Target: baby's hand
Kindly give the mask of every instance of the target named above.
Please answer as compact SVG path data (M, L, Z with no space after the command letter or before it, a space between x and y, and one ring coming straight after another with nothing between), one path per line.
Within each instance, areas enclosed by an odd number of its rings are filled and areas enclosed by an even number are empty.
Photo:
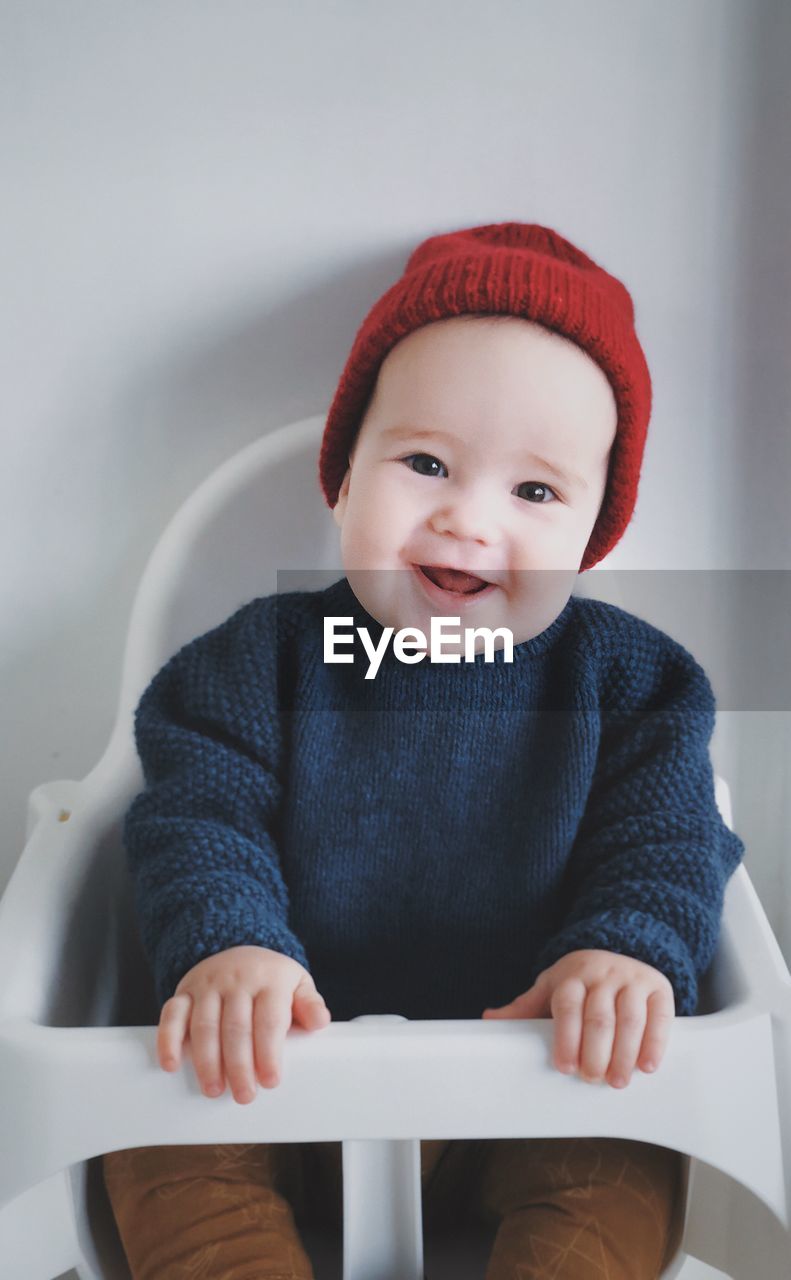
M662 973L640 960L603 950L572 951L541 973L531 988L505 1006L484 1010L483 1018L555 1018L554 1065L564 1073L574 1072L579 1065L581 1077L591 1083L605 1078L610 1085L619 1089L629 1084L635 1064L645 1073L658 1069L666 1047L675 1010L672 984Z
M166 1072L179 1069L182 1044L189 1035L195 1070L204 1093L213 1097L224 1093L226 1076L236 1103L252 1103L256 1094L256 1078L264 1087L275 1087L279 1082L283 1042L294 1017L306 1030L317 1030L330 1022L330 1013L309 972L293 958L260 946L248 945L231 948L202 960L185 974L161 1009L157 1040L158 1061Z

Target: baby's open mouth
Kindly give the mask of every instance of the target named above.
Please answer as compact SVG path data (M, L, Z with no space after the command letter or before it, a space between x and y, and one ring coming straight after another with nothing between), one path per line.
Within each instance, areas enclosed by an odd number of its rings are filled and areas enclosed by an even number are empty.
M429 565L417 566L423 574L436 585L445 590L463 594L475 594L491 584L477 576L461 570Z

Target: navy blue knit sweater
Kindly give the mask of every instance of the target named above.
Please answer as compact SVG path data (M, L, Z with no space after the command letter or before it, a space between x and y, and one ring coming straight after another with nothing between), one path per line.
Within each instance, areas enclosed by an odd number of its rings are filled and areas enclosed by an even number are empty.
M289 955L309 969L335 1021L377 1011L419 1018L479 1018L485 1007L505 1004L531 986L539 972L573 949L600 948L642 959L669 977L679 1016L695 1013L698 977L708 968L717 943L725 884L745 852L743 843L725 824L716 808L709 748L716 702L706 674L686 648L643 620L604 602L573 597L544 633L515 646L512 664L497 650L493 661L402 664L389 647L375 679L365 680L366 655L345 666L323 662L323 616L348 615L376 641L383 632L342 578L323 591L295 591L255 599L177 652L148 685L137 708L134 727L146 784L125 815L124 836L141 936L161 1004L198 960L233 946L255 944Z

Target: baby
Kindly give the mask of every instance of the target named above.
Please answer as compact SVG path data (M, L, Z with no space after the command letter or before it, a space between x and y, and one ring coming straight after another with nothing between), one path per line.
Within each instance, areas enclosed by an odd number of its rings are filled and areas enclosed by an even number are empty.
M179 651L152 680L137 709L136 736L147 785L126 814L125 837L142 937L161 1004L157 1046L161 1067L178 1070L187 1038L203 1093L246 1103L281 1080L283 1042L291 1024L312 1030L365 1013L399 1013L411 1018L552 1018L554 1067L619 1088L661 1064L674 1015L695 1013L698 982L716 948L725 886L745 848L718 815L709 752L715 705L709 679L691 654L662 631L617 607L572 596L574 581L615 546L632 517L650 408L651 384L626 288L561 236L541 225L505 223L431 237L414 251L401 278L377 302L358 333L327 418L319 463L320 483L339 529L344 576L326 589L261 596ZM510 1141L422 1143L425 1196L460 1199L498 1227L486 1280L543 1275L550 1246L558 1277L656 1277L677 1246L681 1222L680 1157L666 1148L614 1139ZM339 1211L339 1144L136 1148L104 1156L105 1182L135 1280L181 1275L308 1280L313 1274L291 1212L313 1178ZM456 621L473 646L445 641L442 661L415 644L438 618ZM375 670L356 644L336 644L346 661L327 660L329 626L381 645ZM414 642L386 647L392 628Z

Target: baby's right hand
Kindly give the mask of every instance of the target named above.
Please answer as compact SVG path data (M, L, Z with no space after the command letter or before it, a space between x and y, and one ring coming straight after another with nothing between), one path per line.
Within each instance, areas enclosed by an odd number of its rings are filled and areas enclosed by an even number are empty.
M257 1080L265 1087L274 1087L279 1083L283 1041L294 1017L307 1030L317 1030L328 1023L332 1017L309 972L293 958L263 947L250 945L234 947L204 959L186 973L161 1009L156 1046L161 1068L171 1072L179 1069L182 1045L189 1035L195 1070L204 1093L211 1098L224 1093L226 1076L235 1101L244 1104L254 1101Z

